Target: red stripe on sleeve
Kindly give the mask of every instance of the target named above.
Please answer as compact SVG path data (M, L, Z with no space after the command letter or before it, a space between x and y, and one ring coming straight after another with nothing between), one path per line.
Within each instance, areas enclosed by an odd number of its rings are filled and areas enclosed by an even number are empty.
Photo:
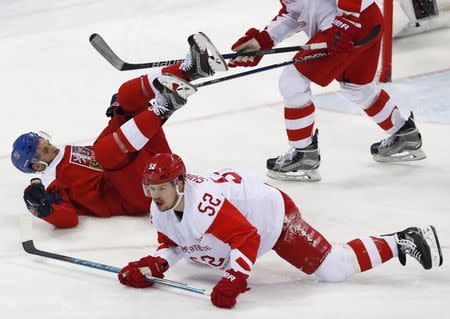
M248 265L248 263L244 261L245 260L241 257L240 256L237 260L236 258L237 265L238 263L240 267L241 266L244 269L248 271L252 270L251 269L251 265Z
M229 244L232 249L237 249L249 259L253 263L255 263L258 249L260 244L260 236L254 226L250 224L247 220L232 203L225 199L223 204L216 217L206 232L210 233L225 243Z
M361 271L362 272L368 270L372 268L372 263L371 265L370 257L363 243L360 239L356 239L347 243L353 250L355 252Z
M157 240L160 245L157 250L163 249L165 248L175 247L179 246L168 237L164 234L160 232L157 232L158 236Z

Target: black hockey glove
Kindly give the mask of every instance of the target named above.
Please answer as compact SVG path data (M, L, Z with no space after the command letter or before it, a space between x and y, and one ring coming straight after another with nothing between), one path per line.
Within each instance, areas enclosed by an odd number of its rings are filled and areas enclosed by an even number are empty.
M34 178L30 180L30 185L24 190L24 194L23 198L28 209L32 214L40 218L43 218L48 216L54 211L51 204L50 199L47 194L44 186L39 178Z
M116 94L113 94L111 100L110 105L107 109L105 114L106 116L111 118L118 117L122 117L125 121L125 122L132 118L131 114L126 113L120 105L118 101L118 93L114 93Z

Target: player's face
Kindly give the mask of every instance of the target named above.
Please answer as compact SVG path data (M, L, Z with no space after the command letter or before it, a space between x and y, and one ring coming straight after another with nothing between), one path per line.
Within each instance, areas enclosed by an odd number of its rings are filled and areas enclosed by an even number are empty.
M35 153L35 157L38 161L42 161L41 162L37 162L32 164L34 169L39 172L45 170L46 166L45 164L41 163L42 162L49 164L55 157L58 154L59 150L58 148L50 143L49 140L43 137L41 137L40 136L38 145Z
M58 148L50 143L48 139L41 137L40 136L38 145L36 150L35 157L41 161L49 163L48 162L50 161L58 154L59 150Z
M146 186L148 190L151 197L157 206L160 211L165 211L171 209L175 204L178 198L178 194L177 194L174 181L173 181L162 184L156 185L148 185Z

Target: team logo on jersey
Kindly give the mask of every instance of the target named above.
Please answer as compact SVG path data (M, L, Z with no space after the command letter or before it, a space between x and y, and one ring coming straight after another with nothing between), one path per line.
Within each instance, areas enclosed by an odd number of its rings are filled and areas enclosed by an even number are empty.
M151 170L155 170L156 168L156 163L151 163L148 165L148 169Z
M89 168L94 170L101 171L102 171L102 169L99 163L97 162L95 158L95 154L93 150L90 146L72 146L71 148L70 163Z

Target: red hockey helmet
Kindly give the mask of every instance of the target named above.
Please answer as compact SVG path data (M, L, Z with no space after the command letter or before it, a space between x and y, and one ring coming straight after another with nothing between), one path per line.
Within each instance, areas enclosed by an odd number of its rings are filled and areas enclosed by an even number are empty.
M186 168L182 160L179 156L175 154L165 153L160 153L153 156L149 161L144 170L143 177L143 185L153 185L162 184L173 180L180 176L186 176Z

